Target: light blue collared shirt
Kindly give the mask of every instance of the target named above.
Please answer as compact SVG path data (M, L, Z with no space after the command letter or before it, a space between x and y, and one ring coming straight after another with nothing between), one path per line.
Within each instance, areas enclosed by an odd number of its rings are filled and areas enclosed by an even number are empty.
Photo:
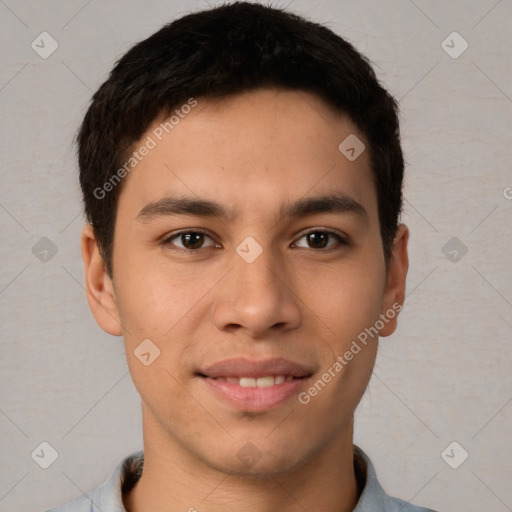
M100 486L92 493L91 497L83 496L65 504L52 509L46 512L126 512L122 497L123 489L128 490L132 488L142 473L143 459L143 452L141 451L129 456L120 462L115 468L105 483ZM357 504L353 512L436 512L431 509L416 506L397 498L387 495L378 481L375 470L368 456L358 447L354 445L354 464L357 480L362 491Z

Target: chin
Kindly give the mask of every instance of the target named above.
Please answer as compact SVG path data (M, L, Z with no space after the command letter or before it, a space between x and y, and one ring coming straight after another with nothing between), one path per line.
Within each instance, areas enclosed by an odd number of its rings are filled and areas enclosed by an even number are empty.
M288 474L303 466L309 457L298 449L303 444L287 443L282 439L276 439L272 443L263 436L260 440L233 441L228 454L225 450L226 446L219 446L223 451L212 453L204 454L203 459L206 464L217 471L239 477L259 479Z
M239 461L236 453L235 456L229 460L217 461L208 461L210 466L219 472L242 478L259 479L267 479L270 477L277 477L291 473L302 465L296 455L292 459L287 457L270 457L263 453L259 460L252 462Z

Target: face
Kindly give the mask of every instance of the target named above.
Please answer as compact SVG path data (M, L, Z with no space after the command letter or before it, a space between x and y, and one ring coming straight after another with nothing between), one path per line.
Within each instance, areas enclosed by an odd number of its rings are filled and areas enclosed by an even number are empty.
M104 271L90 230L84 230L83 241L90 305L100 325L111 334L123 335L131 374L142 399L145 443L177 451L212 468L238 473L260 474L289 472L334 446L351 443L353 413L369 381L377 349L376 329L382 337L393 332L403 293L407 266L405 226L400 228L388 272L385 267L374 186L367 149L352 162L337 148L348 135L355 135L364 142L364 138L347 118L335 113L318 98L306 92L271 90L255 91L216 101L197 99L197 105L160 141L154 134L162 120L157 120L141 140L141 145L150 135L157 143L125 179L119 201L114 241L112 282Z

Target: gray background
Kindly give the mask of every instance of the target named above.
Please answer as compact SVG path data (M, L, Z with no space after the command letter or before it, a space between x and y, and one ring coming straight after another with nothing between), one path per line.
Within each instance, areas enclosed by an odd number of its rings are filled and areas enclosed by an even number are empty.
M327 24L371 58L381 79L401 102L403 143L408 165L404 221L411 227L409 290L397 333L382 340L374 376L356 416L356 441L372 457L381 481L388 492L443 511L512 511L512 375L511 352L512 300L512 241L511 102L511 1L335 1L294 0L275 3ZM0 220L2 231L0 281L1 324L0 443L0 511L40 511L97 487L120 458L142 446L139 401L127 371L121 339L104 334L96 325L86 303L78 236L83 224L72 140L93 91L102 83L115 61L132 45L178 15L217 3L201 1L0 0L0 43L1 161ZM42 469L30 455L45 440L59 453L49 469ZM58 49L44 60L30 46L44 30L58 42ZM455 470L440 455L452 441L460 443L444 458L455 466L466 450L470 457ZM447 36L456 30L470 46L457 59L447 54L461 51L463 40Z

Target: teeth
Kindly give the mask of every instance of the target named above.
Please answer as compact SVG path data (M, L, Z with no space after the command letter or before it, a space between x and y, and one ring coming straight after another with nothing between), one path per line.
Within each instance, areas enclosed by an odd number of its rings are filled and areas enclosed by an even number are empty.
M285 377L283 376L276 376L275 379L275 384L277 385L281 384L285 381Z
M256 387L256 384L257 382L255 378L245 377L243 377L239 379L239 384L241 387L250 388Z
M293 376L286 376L281 375L277 376L265 376L257 378L247 377L236 378L234 377L220 378L216 379L220 381L225 381L234 384L238 385L245 388L255 388L253 387L266 388L271 387L275 385L279 385L286 381L291 381L293 378Z
M265 377L261 377L256 380L256 386L261 388L265 388L274 386L275 380L276 379L272 376L269 376Z

